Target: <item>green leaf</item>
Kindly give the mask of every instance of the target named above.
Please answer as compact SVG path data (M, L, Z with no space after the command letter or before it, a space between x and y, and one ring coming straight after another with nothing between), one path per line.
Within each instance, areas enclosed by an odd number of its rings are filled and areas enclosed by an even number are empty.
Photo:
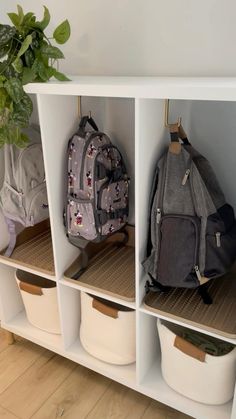
M16 32L16 28L8 25L4 25L0 24L0 46L7 44L13 37L14 36Z
M49 80L50 76L49 71L48 73L48 68L40 58L36 58L32 67L32 69L35 73L35 74L39 76L40 80L44 82ZM36 76L36 80L38 79Z
M24 57L26 65L26 66L31 68L34 62L34 55L31 49L29 49L25 52Z
M9 46L7 45L0 47L0 59L3 58L8 55L9 50Z
M32 37L31 35L27 35L23 42L19 51L18 52L17 56L18 58L24 54L29 47L32 42Z
M22 7L19 5L17 5L18 14L19 18L19 25L21 25L23 21L24 17L24 15Z
M34 81L36 76L36 72L33 69L33 68L24 67L23 70L22 80L22 84L25 85Z
M21 59L20 58L16 58L13 62L12 65L16 72L21 73L23 68L23 63Z
M24 95L24 91L20 80L16 78L12 78L12 79L6 81L4 85L9 95L15 103L17 103L21 100Z
M57 71L54 69L53 75L57 80L62 81L70 81L70 80L67 76L62 73Z
M49 67L46 68L48 79L49 80L54 74L54 68L49 66Z
M43 45L41 48L41 53L47 57L48 58L52 58L57 59L64 58L64 56L62 52L61 52L59 48L49 45Z
M34 23L34 13L30 12L28 12L24 17L22 24L26 26L31 25L29 24Z
M14 26L18 27L20 24L20 17L15 13L10 13L6 14L8 15L10 19Z
M29 123L29 118L27 112L21 109L19 110L14 110L14 111L11 116L10 121L11 124L21 127L27 127Z
M14 105L14 111L19 112L26 112L27 116L30 117L33 110L33 104L29 96L25 93L23 97L19 103L15 104Z
M0 87L0 111L1 111L5 108L7 96L8 96L7 93L6 89L2 87Z
M50 14L48 8L46 6L42 6L44 7L44 13L43 20L39 22L36 22L36 26L40 28L43 32L44 30L48 25L50 21Z
M18 77L18 73L15 70L12 65L8 65L8 67L7 65L4 71L4 75L9 79L13 78L17 78ZM2 62L5 63L6 63L6 61Z
M43 81L48 81L50 77L48 73L47 69L42 62L40 62L39 67L38 74Z
M29 141L29 137L26 134L22 133L20 133L19 137L18 135L15 143L17 146L17 147L21 148L25 148L28 144L30 140Z
M69 20L65 20L54 30L53 37L57 43L62 44L63 44L69 39L71 31L70 29L70 25L68 21Z

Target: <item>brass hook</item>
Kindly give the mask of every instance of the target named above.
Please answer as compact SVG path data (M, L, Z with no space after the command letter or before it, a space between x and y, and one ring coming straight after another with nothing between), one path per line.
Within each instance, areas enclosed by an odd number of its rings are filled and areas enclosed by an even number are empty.
M165 99L165 127L169 127L171 124L169 122L169 115L170 99ZM181 123L181 117L179 117L177 123L178 127L180 127Z
M81 120L82 117L82 100L81 96L78 96L78 115Z
M78 115L81 120L82 117L82 97L80 96L78 96ZM92 113L93 112L89 111L89 115L88 115L90 119L92 117Z

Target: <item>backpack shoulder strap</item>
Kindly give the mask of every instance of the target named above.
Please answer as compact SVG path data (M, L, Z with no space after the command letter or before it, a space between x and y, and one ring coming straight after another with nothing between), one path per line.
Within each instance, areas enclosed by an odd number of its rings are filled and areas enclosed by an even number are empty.
M15 222L9 218L7 217L5 217L5 220L8 228L9 236L9 242L8 247L5 252L4 256L9 257L11 256L13 251L15 247L16 241L16 233Z

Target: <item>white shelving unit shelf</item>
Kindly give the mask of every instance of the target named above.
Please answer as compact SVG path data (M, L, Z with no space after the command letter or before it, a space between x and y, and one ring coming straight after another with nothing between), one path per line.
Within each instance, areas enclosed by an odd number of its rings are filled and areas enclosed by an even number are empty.
M198 419L236 419L236 408L234 400L222 406L211 406L198 403L186 398L169 388L162 378L160 359L160 350L156 326L157 315L144 308L143 304L145 277L141 263L145 256L148 216L148 200L155 163L167 144L168 136L164 127L164 98L174 99L172 106L183 116L191 134L196 133L200 123L204 132L199 142L200 149L209 157L212 143L214 137L214 150L211 155L213 163L217 161L229 199L236 205L236 187L230 171L224 172L223 162L228 162L228 167L233 166L233 156L236 146L233 138L236 128L235 124L236 104L236 78L174 78L118 77L73 77L71 82L58 82L54 81L44 84L34 83L25 87L26 92L36 96L41 129L49 204L55 272L55 277L48 275L57 285L62 334L57 336L38 330L29 324L14 277L14 269L17 264L1 260L0 267L0 297L2 312L2 327L134 389ZM64 171L67 141L76 129L78 124L77 96L82 96L82 107L84 112L91 109L102 130L106 130L123 151L131 177L131 208L130 223L135 224L136 232L135 243L136 265L136 301L129 303L63 280L63 274L78 254L78 249L69 244L65 235L62 219L64 198L63 200ZM83 290L136 309L136 363L125 366L115 366L99 361L88 354L81 345L79 337L80 315L80 294ZM219 138L223 129L216 135L223 123L229 127L229 117L232 135L224 139L222 155L222 143ZM43 276L37 269L29 269L30 272ZM211 136L204 135L211 130Z

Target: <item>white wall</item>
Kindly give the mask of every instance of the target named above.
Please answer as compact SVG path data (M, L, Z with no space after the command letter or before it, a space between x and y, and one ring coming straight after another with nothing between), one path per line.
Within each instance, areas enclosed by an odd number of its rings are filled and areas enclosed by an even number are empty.
M116 1L112 0L39 0L35 2L28 0L1 0L0 21L7 22L6 12L15 10L17 2L21 4L26 11L34 10L40 18L42 14L42 5L45 4L51 12L52 20L49 29L49 34L61 20L68 18L72 28L72 36L68 43L63 47L66 59L61 68L70 74L107 75L216 75L234 76L236 72L236 59L235 48L236 32L235 27L236 5L235 0L123 0Z

